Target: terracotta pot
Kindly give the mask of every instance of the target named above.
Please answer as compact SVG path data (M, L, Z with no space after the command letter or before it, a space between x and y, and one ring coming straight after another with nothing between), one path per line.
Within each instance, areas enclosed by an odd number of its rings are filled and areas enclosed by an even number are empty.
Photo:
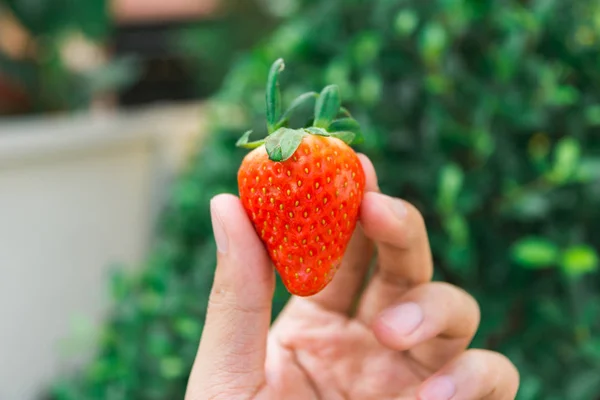
M31 105L29 97L23 88L19 86L19 85L9 81L6 77L0 74L0 115L7 115L24 113L30 110Z
M113 15L118 22L129 24L133 23L164 22L176 20L185 20L201 18L211 14L215 12L220 2L219 0L171 0L167 1L161 0L112 0L111 6Z

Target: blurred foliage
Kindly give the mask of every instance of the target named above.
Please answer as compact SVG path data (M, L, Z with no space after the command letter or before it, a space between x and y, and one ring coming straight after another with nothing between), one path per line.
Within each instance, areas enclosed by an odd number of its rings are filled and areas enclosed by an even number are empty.
M62 0L0 0L0 15L15 23L15 28L23 32L24 40L23 47L14 58L0 51L0 77L10 85L12 91L18 93L19 106L16 110L13 103L7 105L11 107L0 107L0 114L75 110L88 107L96 95L117 89L133 81L136 75L134 59L124 59L108 60L102 46L109 37L111 27L106 0L88 0L84 1Z
M600 245L600 235L594 232L600 221L600 3L595 0L562 1L558 0L369 0L331 0L327 2L290 2L296 8L267 40L234 65L222 87L210 104L210 135L174 189L159 230L159 238L140 275L128 276L116 272L111 286L116 304L103 332L97 356L76 376L55 383L51 394L53 399L182 399L201 331L215 262L215 251L209 217L209 198L220 192L236 193L236 171L245 151L235 149L234 143L245 129L264 129L264 85L269 65L278 57L284 57L288 66L281 79L286 98L333 83L339 84L346 105L361 122L366 139L359 150L368 154L375 164L383 192L412 201L422 212L427 222L436 266L436 278L460 285L476 297L482 308L482 323L472 346L502 351L518 366L522 377L519 399L591 400L600 397L600 299L597 249ZM286 300L286 293L279 284L275 301L276 312Z
M3 53L0 45L0 114L29 113L52 111L70 111L88 108L97 95L116 92L136 82L143 74L142 57L129 54L116 58L109 50L115 38L116 23L109 13L107 0L76 1L72 0L0 0L0 18L7 15L18 24L18 29L26 32L26 42L16 58ZM218 10L214 15L168 24L165 43L164 57L177 57L191 73L196 97L203 98L216 92L231 65L245 51L271 31L285 14L298 7L294 0L279 3L271 0L221 0Z
M272 31L280 19L279 15L275 14L260 0L224 0L221 5L218 14L206 20L191 23L179 28L175 27L169 37L169 43L172 47L170 51L181 58L186 64L187 69L193 72L192 80L197 98L204 98L217 92L227 74L230 65L234 64L245 52Z

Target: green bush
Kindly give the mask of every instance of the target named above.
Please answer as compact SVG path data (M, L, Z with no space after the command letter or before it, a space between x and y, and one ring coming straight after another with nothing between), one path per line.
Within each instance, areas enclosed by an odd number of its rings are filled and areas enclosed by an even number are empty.
M138 82L144 73L143 55L128 54L121 56L111 54L110 47L115 45L119 21L114 21L110 12L110 1L104 0L70 1L64 0L0 0L0 17L5 14L15 20L27 34L29 51L18 58L14 58L0 50L0 115L26 114L80 111L90 107L95 99L106 94L114 94ZM203 98L216 90L228 69L223 66L235 59L240 51L247 48L266 33L279 20L268 7L272 1L240 0L220 0L220 12L199 20L173 25L164 35L165 47L170 51L164 57L175 56L192 75L190 84L194 86L194 98ZM93 60L106 52L107 61ZM2 93L5 84L12 93ZM78 58L76 63L85 65L74 65L73 58Z
M54 399L181 399L200 336L215 259L208 207L211 196L223 192L236 193L236 170L245 152L233 147L243 130L264 127L264 85L268 68L275 58L283 57L288 65L281 82L287 98L334 83L340 86L344 101L363 126L366 138L359 150L372 157L384 192L412 201L425 215L435 259L436 278L460 285L479 299L483 321L473 345L502 351L518 366L522 379L519 399L596 399L600 394L600 301L597 270L600 235L594 232L600 221L600 25L600 3L594 0L465 1L451 0L334 0L326 2L307 2L260 46L234 66L211 106L210 137L177 184L159 229L160 236L140 276L115 275L112 287L116 303L101 339L99 354L76 377L56 383L52 391ZM275 303L278 311L287 297L279 284Z
M0 51L0 78L4 78L11 89L16 91L18 101L24 104L8 104L9 108L5 110L0 103L0 115L17 113L22 114L71 111L84 109L90 106L96 96L126 87L137 78L138 72L134 59L121 58L104 62L89 60L99 56L103 45L107 43L113 27L108 11L108 2L104 0L73 1L57 0L0 0L0 14L6 13L16 20L28 37L27 42L28 52L17 59L12 58ZM74 67L66 55L68 48L75 46L86 51L84 63L86 67Z

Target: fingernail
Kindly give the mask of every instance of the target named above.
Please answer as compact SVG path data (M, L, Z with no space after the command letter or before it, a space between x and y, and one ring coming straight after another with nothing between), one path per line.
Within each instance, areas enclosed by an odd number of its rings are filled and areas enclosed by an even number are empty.
M397 199L392 199L390 207L394 213L398 218L402 219L407 215L408 211L408 210L404 201Z
M222 221L214 203L214 200L211 200L210 206L211 214L211 220L213 229L213 233L215 238L217 248L220 253L226 254L228 249L228 238Z
M420 391L419 400L449 400L455 395L456 391L456 387L452 379L446 376L444 376L435 378L426 384L426 386Z
M381 315L382 322L388 326L392 331L401 336L407 336L416 330L423 321L423 313L421 307L415 303L406 303L386 311Z

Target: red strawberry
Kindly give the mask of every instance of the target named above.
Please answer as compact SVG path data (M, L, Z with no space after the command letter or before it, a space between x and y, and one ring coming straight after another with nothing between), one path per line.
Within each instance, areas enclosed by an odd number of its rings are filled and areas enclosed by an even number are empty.
M238 179L241 200L260 236L266 245L272 260L284 283L291 293L302 296L312 295L320 291L330 282L339 266L347 245L355 228L365 184L365 176L360 162L354 151L339 139L307 134L291 158L283 162L277 162L270 160L264 146L257 148L246 156L239 170Z
M277 77L283 63L279 59L273 66L269 80L267 97L269 136L263 141L248 143L249 132L237 143L244 148L257 147L244 158L238 173L238 183L241 200L287 289L294 295L309 296L318 293L333 279L355 228L365 187L365 175L357 155L347 143L356 137L356 133L337 129L351 127L356 131L357 123L349 118L332 120L340 111L339 97L335 86L328 86L318 95L313 93L301 96L300 103L309 98L319 97L315 108L316 116L314 126L295 130L284 127L289 112L280 117ZM291 110L298 104L292 103Z

